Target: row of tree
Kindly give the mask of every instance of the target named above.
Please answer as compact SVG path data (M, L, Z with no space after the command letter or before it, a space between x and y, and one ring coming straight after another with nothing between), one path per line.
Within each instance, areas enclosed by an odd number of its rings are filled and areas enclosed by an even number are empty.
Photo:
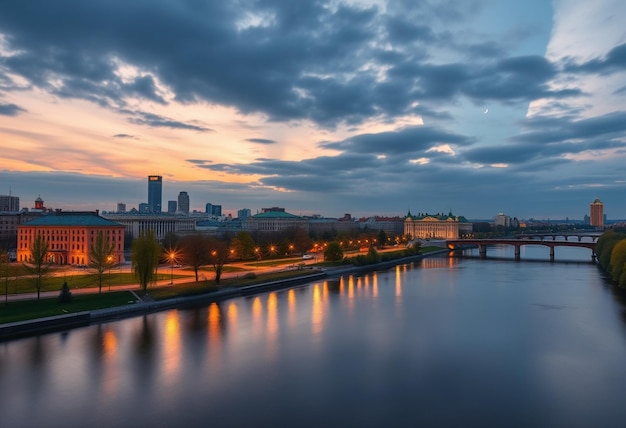
M211 266L215 273L215 282L219 285L224 265L230 261L280 257L296 254L301 255L310 250L323 251L325 260L332 261L343 260L343 250L374 246L383 247L392 240L395 242L404 237L389 237L383 230L367 230L336 234L327 231L323 237L328 243L314 242L321 236L312 236L299 227L274 233L251 233L244 230L233 236L228 234L219 237L196 233L179 237L174 234L168 234L160 244L152 232L146 232L131 242L131 258L133 272L142 289L146 290L148 285L155 280L157 267L160 263L177 264L181 263L190 266L194 271L196 283L199 279L199 270L205 266ZM105 273L117 262L114 252L114 246L99 232L89 250L88 267L92 270L101 293ZM40 235L34 239L30 249L31 257L25 268L32 277L39 300L44 279L50 275L49 245ZM0 264L6 265L5 286L8 296L8 258L5 264L0 254Z
M600 265L620 287L626 287L626 232L613 230L605 232L601 235L597 242L595 252Z

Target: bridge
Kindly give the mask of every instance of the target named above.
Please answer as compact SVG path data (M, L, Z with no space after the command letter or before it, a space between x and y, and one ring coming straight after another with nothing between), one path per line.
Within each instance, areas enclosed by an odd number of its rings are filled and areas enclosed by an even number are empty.
M571 232L551 233L538 233L520 234L516 236L516 239L524 239L543 240L550 239L554 241L561 237L567 242L571 237L577 238L578 241L581 242L583 238L589 238L593 241L597 241L597 240L602 234L602 232L592 231Z
M595 248L597 242L591 242L559 240L516 239L457 239L446 241L448 248L453 251L465 248L469 246L477 246L479 249L480 258L486 258L487 254L487 249L489 246L502 245L510 245L514 247L515 261L520 260L520 247L527 245L540 245L549 247L550 251L550 261L554 261L555 255L554 249L558 246L565 247L576 247L589 248L591 251L591 259L594 263L596 259Z

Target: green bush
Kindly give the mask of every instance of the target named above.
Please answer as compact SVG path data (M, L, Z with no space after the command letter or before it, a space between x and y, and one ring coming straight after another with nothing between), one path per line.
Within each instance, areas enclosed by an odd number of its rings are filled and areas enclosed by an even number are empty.
M59 303L67 303L72 301L73 297L68 285L66 281L65 280L63 284L58 299Z

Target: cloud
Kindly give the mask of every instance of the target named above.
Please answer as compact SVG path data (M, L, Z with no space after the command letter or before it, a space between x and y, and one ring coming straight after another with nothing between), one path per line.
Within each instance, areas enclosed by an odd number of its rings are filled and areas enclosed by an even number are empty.
M462 145L467 145L472 144L472 139L464 136L443 131L433 127L420 126L406 128L398 131L370 134L363 134L352 137L342 141L321 143L320 146L324 148L357 153L381 154L390 155L410 155L423 154L435 145L443 144Z
M26 110L13 103L0 103L0 115L11 116L16 116L21 113L26 112Z
M578 64L572 60L566 61L565 71L573 73L583 72L584 73L611 73L626 70L626 42L611 49L604 58L597 58Z
M275 144L278 143L274 140L262 138L249 138L244 141L260 144L264 145L268 145Z
M153 127L159 127L176 129L189 130L200 132L206 132L211 133L215 131L202 125L197 121L191 121L185 122L179 121L156 114L145 112L136 112L122 111L131 115L127 120L128 122L139 125L143 125Z
M483 164L495 164L500 163L521 165L540 159L562 158L567 155L575 155L591 151L598 152L619 149L626 149L626 142L623 137L626 130L626 112L616 112L605 115L586 119L574 119L570 117L540 117L532 118L522 122L523 127L530 131L511 137L508 143L498 146L473 147L463 152L463 158L468 161Z
M113 135L113 138L124 139L137 139L137 137L133 135L121 133L119 134L117 134Z
M242 113L263 113L272 121L310 120L322 127L333 128L340 124L361 124L373 118L390 118L412 113L417 103L430 100L453 100L462 95L476 101L495 100L507 103L533 100L544 97L562 98L580 95L576 89L552 91L545 84L557 72L553 64L538 56L503 58L504 46L496 41L456 37L448 23L480 12L480 2L472 2L471 8L425 2L419 5L389 5L386 14L380 8L341 3L327 7L316 1L299 2L297 7L281 1L244 1L237 3L160 1L148 7L142 3L105 2L96 4L67 0L53 4L43 3L35 10L13 1L0 6L0 32L4 33L11 52L2 58L4 66L33 84L59 96L84 99L112 109L128 108L131 99L138 98L164 105L173 101L184 103L208 102L234 107ZM466 62L433 62L428 53L431 44L436 49L472 53ZM133 123L160 123L164 121L136 118ZM438 112L439 118L448 118L450 113ZM424 114L437 112L423 106Z

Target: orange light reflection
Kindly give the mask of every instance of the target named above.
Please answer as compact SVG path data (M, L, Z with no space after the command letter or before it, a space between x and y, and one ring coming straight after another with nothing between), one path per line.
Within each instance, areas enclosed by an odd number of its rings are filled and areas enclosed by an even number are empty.
M180 366L181 351L180 336L180 322L178 314L178 311L172 310L174 311L169 311L165 323L165 327L163 349L163 369L165 378L167 383L173 382L177 379Z

